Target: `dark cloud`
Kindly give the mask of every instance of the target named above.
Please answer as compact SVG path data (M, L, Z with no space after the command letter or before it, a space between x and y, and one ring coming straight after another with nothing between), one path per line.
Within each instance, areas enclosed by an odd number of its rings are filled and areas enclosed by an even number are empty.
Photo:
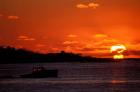
M140 50L129 50L131 51L126 51L125 54L128 55L133 55L140 56Z

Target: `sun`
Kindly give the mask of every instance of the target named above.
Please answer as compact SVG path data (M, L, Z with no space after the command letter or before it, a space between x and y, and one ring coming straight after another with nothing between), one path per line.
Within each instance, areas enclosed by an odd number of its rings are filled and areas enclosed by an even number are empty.
M126 49L126 47L124 45L120 44L116 45L114 45L110 48L110 52L113 53L113 58L116 59L123 59L124 57L123 53Z
M114 55L113 58L116 59L123 59L124 57L125 56L121 54L119 55Z
M111 52L112 54L112 52L123 53L126 49L127 48L123 45L120 44L112 46L110 50Z

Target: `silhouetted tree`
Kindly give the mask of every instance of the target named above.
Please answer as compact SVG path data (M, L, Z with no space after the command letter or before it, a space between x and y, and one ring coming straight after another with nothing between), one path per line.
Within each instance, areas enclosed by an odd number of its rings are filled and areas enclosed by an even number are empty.
M68 53L64 51L62 51L59 53L54 53L42 54L33 52L28 50L22 49L16 49L12 47L8 46L7 47L5 46L0 46L0 63L30 63L34 62L32 63L39 62L39 63L46 62L88 62L103 61L110 61L107 59L100 59L87 56L81 56L80 54Z

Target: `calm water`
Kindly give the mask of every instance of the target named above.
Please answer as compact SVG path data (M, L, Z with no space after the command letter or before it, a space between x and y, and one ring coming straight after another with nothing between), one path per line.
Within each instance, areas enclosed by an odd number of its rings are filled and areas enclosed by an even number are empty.
M31 72L32 67L37 66L43 66L47 69L58 69L59 73L58 78L53 78L33 79L24 79L20 78L8 79L0 79L0 92L140 92L140 61L124 61L126 62L122 62L102 63L59 63L31 64L6 64L0 65L0 76L9 75L17 75L29 73Z

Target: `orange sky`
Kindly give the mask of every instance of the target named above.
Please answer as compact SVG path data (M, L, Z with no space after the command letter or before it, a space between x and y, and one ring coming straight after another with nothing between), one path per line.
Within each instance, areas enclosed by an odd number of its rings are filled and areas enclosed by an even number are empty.
M63 50L70 52L81 53L84 55L89 55L99 57L110 57L110 46L118 44L124 44L127 48L126 57L140 57L140 26L140 0L0 0L0 45L8 45L13 46L19 48L25 48L30 50L42 52L46 53L51 52L57 52Z

